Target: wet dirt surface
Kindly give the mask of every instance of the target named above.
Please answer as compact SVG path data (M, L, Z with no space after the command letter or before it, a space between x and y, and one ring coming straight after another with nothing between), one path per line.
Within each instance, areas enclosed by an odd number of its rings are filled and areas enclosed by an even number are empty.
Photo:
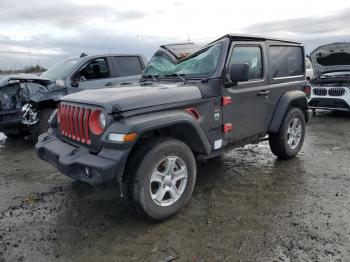
M117 187L94 188L82 183L73 182L36 157L33 151L33 145L20 138L9 138L0 150L0 261L170 261L174 258L178 261L350 261L350 114L323 113L310 121L304 147L297 158L287 161L278 160L272 155L266 142L259 145L250 146L227 153L219 160L213 160L199 164L197 184L189 205L173 218L163 223L152 223L135 216L120 199Z

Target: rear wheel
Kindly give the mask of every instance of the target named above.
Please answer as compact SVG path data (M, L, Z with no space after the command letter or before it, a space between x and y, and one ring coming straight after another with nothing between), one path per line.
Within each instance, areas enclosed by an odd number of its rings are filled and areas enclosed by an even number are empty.
M281 158L285 159L292 158L297 155L301 148L303 144L305 136L305 118L303 112L298 108L291 108L286 115L278 132L269 134L269 142L271 150L275 155Z
M170 138L157 138L149 141L138 147L134 152L128 162L127 171L127 196L136 211L149 217L154 220L163 220L175 214L188 203L194 187L196 178L196 162L193 154L191 150L186 144L181 141Z

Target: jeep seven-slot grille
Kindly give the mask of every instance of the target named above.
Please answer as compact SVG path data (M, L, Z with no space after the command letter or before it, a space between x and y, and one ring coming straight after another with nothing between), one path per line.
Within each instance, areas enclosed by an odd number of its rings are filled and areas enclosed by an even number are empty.
M330 88L328 91L329 96L343 96L345 93L345 89L340 87L336 87L334 88Z
M89 120L91 113L91 109L87 107L82 106L78 106L70 104L61 103L59 106L59 125L60 133L64 136L69 138L75 141L90 145L91 143L89 133Z
M321 88L317 87L318 88L313 88L313 93L318 96L326 96L327 94L327 90L326 88L322 88L321 86Z

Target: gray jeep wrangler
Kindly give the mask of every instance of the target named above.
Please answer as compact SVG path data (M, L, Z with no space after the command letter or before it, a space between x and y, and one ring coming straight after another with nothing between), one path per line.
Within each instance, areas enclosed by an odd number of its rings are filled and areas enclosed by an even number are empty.
M35 142L39 134L44 133L47 129L47 122L52 112L56 108L61 97L68 94L77 92L88 89L94 89L106 87L113 87L120 84L137 82L140 80L142 71L147 63L147 61L143 56L134 54L127 55L115 54L110 54L106 55L97 55L91 56L83 55L79 57L70 58L55 65L40 75L35 75L23 74L6 76L0 79L0 131L9 134L26 132L30 132Z
M304 50L300 43L259 37L232 35L225 35L184 59L172 67L164 67L155 63L146 67L143 80L140 84L123 88L85 91L64 97L49 121L49 130L40 136L35 148L39 157L55 166L64 174L74 179L94 184L118 182L123 193L135 210L155 220L163 220L173 215L189 202L196 180L196 160L212 158L222 154L231 149L250 143L257 143L268 139L273 153L280 158L286 159L294 157L301 149L305 135L305 124L308 120L308 108L306 95L303 91L306 84Z

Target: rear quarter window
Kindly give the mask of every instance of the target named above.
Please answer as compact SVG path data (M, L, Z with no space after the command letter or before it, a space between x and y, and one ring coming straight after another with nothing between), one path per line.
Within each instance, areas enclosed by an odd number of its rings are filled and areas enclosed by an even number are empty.
M143 69L139 57L133 56L124 56L122 57L114 57L115 62L117 69L118 75L121 77L137 75L141 74Z
M269 52L271 68L271 74L273 78L299 76L304 74L304 66L303 62L304 60L303 55L303 51L301 47L291 46L269 46Z

